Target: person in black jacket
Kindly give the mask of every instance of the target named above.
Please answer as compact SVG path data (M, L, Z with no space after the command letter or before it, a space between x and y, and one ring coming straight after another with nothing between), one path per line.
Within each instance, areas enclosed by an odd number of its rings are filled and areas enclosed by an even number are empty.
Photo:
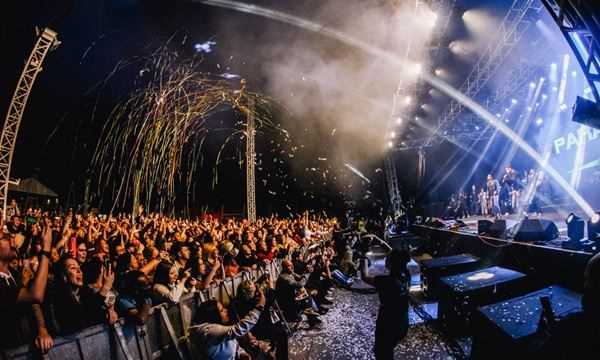
M368 275L368 267L367 260L363 259L361 270L362 280L376 288L379 296L380 304L376 324L374 352L377 360L393 360L394 349L398 342L406 336L409 327L408 310L408 294L410 282L410 273L408 272L407 265L410 260L410 256L407 250L402 250L394 249L386 256L386 267L389 271L389 275L385 275L373 277Z

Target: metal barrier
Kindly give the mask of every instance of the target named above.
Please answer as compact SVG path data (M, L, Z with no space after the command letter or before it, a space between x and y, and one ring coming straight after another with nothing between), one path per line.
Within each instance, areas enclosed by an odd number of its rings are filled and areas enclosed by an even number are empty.
M168 306L164 304L153 308L150 317L144 325L136 325L121 318L114 326L102 324L90 327L72 335L55 338L55 345L48 354L42 355L30 345L24 345L20 347L2 352L1 360L27 360L40 358L54 360L86 360L105 359L128 360L151 360L163 358L184 360L201 358L201 352L195 345L193 341L188 341L189 336L188 329L199 304L209 299L217 299L226 305L230 302L229 296L234 297L238 286L243 280L249 278L255 280L268 270L273 281L277 279L281 269L281 260L275 260L266 265L266 269L261 268L248 272L239 273L234 277L225 279L221 282L213 285L203 291L194 293L181 299L179 303Z

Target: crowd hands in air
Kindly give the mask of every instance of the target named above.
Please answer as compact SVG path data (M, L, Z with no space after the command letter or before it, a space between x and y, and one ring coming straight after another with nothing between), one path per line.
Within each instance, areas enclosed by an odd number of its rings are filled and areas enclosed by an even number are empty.
M3 319L0 349L8 349L30 342L44 354L54 347L54 337L73 334L95 324L113 324L121 319L143 325L150 315L152 307L166 303L175 304L187 294L192 294L245 271L261 268L278 259L282 262L282 271L274 285L267 273L254 281L245 278L238 287L235 298L226 306L216 300L207 300L200 305L193 320L193 332L209 359L287 358L287 339L290 324L317 326L331 301L331 262L335 255L334 246L324 235L338 227L337 220L305 213L289 219L272 217L258 219L255 223L237 219L222 220L209 216L192 219L177 219L155 214L146 214L141 206L135 215L104 216L91 213L83 215L70 210L63 214L51 214L38 209L29 209L21 215L14 200L8 208L0 241L0 315Z

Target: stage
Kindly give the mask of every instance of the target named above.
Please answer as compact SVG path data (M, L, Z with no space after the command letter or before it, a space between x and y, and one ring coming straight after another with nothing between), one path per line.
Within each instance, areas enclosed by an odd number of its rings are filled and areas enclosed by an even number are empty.
M449 226L441 227L435 227L428 225L413 225L412 232L418 235L417 243L410 246L417 245L420 252L430 254L433 258L437 257L464 254L471 254L481 259L482 265L487 266L497 265L520 271L528 275L530 279L544 286L558 284L577 291L581 291L583 286L583 273L586 265L593 253L562 248L562 244L566 239L566 225L563 217L557 214L545 214L540 217L530 216L529 219L538 218L554 221L561 235L556 239L545 243L516 241L512 239L478 235L477 224L478 220L485 219L492 221L495 219L478 216L460 219L467 226L459 227L460 222L449 220L443 222ZM507 222L507 229L511 228L519 222L516 214L501 217Z
M550 213L526 215L528 219L540 219L552 221L557 227L561 236L557 239L550 242L554 246L560 246L563 241L567 240L566 233L567 235L567 226L565 220L569 213L564 214L556 212L550 212ZM478 220L488 220L493 222L497 218L492 216L483 216L477 215L457 220L461 221L468 226L466 227L460 228L459 231L473 234L477 234L478 230ZM507 225L507 229L513 228L525 217L522 215L520 216L516 214L509 214L496 217L500 219L505 220Z

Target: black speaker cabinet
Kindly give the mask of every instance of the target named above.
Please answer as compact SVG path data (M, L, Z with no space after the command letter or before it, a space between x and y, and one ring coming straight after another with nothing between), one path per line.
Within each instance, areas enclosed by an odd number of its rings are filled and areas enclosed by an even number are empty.
M482 220L478 220L478 227L477 227L479 236L480 235L488 235L490 229L493 224L493 222L489 220L484 219Z
M501 219L497 219L490 227L487 236L504 239L506 236L507 229L506 220Z
M524 242L546 242L558 238L559 234L558 228L552 221L543 219L524 219L521 223L518 231L515 236L514 240Z

